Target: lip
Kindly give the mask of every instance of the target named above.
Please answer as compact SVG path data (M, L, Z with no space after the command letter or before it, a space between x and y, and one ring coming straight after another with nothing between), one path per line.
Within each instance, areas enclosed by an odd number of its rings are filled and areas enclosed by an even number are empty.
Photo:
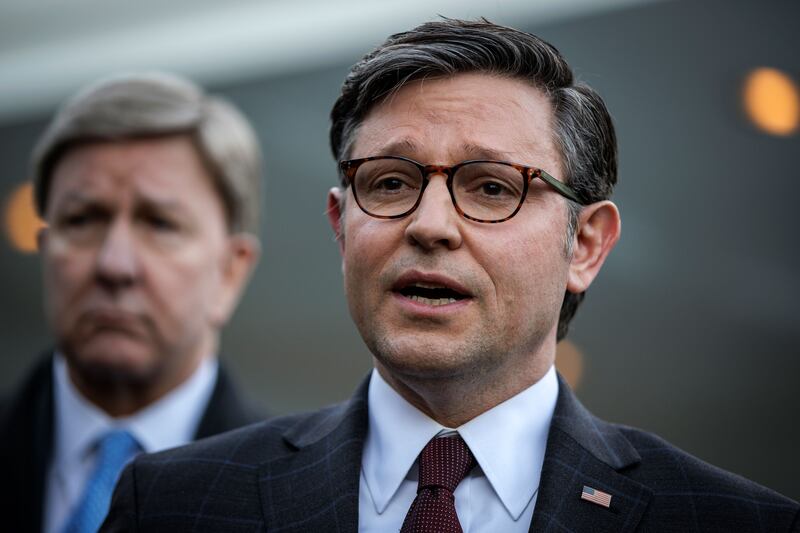
M418 316L437 317L457 312L472 303L473 295L466 287L448 276L436 273L427 273L414 270L403 272L393 284L391 288L392 296L405 311ZM435 306L425 304L412 300L401 294L400 290L415 283L423 283L439 285L462 294L464 298L451 303Z
M436 273L426 273L414 270L403 272L392 285L391 291L396 292L405 287L419 282L424 283L440 285L455 291L465 296L465 300L473 297L470 291L465 287L456 281L444 275Z
M117 309L104 308L102 309L95 309L89 310L83 314L82 320L89 323L94 330L113 330L129 332L134 332L139 329L139 321L137 315L123 310Z

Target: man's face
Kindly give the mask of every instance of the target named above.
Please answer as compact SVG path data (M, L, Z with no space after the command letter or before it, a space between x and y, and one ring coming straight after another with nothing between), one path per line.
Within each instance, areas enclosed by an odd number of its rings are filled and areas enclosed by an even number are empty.
M354 322L374 355L379 369L387 368L392 374L431 378L478 377L501 383L532 372L540 373L552 363L558 316L567 282L570 261L565 252L568 214L567 202L540 180L533 181L522 209L512 219L495 225L466 220L456 212L446 187L446 176L433 174L419 206L410 216L394 220L376 219L360 211L349 190L331 193L332 223L340 234L346 295ZM518 80L483 74L462 74L450 78L419 81L405 86L372 109L357 132L351 158L385 155L405 156L424 164L453 164L472 159L495 159L539 167L561 180L564 172L554 143L552 107L540 91ZM424 289L442 288L459 293L453 304L413 296L428 294ZM344 200L342 220L335 219L337 194Z
M90 374L111 375L135 381L185 378L202 358L215 350L216 332L228 317L238 286L230 279L230 238L227 233L224 208L209 175L189 139L183 136L82 144L68 150L54 168L46 215L48 228L42 239L46 312L60 346L73 367Z

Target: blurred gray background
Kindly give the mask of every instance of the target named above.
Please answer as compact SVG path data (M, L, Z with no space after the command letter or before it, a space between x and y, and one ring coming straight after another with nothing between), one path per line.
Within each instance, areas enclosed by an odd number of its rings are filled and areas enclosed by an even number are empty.
M800 81L800 3L793 1L696 1L576 0L367 2L275 1L147 0L137 2L0 0L0 194L4 208L12 192L27 179L29 151L58 102L84 83L118 69L167 68L186 74L237 103L254 122L266 154L263 236L265 253L247 294L223 338L223 357L252 396L277 415L345 399L370 367L370 359L350 321L343 296L338 253L323 213L326 192L337 180L327 143L328 114L348 67L389 34L441 15L473 18L481 16L539 34L557 46L582 78L603 95L617 123L621 159L620 180L615 197L624 218L622 238L579 312L562 355L583 402L602 418L651 430L704 459L800 500L800 405L797 382L800 375L800 326L796 304L800 291L800 254L795 230L800 134L777 136L760 131L742 110L742 84L753 68L774 67ZM39 262L35 253L21 253L4 237L0 246L0 391L8 391L52 341L42 318Z

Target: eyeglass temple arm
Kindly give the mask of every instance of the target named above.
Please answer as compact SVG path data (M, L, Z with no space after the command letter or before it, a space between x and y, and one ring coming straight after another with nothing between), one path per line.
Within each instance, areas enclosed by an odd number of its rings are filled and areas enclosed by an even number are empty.
M547 173L543 170L540 170L539 177L555 189L562 195L571 200L572 200L581 205L585 205L585 203L579 198L574 190Z

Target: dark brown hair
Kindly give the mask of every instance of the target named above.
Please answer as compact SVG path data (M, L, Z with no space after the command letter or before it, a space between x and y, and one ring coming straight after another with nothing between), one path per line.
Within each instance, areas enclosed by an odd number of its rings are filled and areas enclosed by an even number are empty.
M542 91L549 99L553 107L555 120L554 129L565 173L564 179L585 205L609 198L617 179L617 157L616 138L611 118L604 103L597 93L587 85L575 80L572 70L556 48L534 35L492 23L484 19L477 21L445 19L423 24L409 31L393 35L353 66L345 79L341 92L331 111L330 143L335 159L340 160L348 158L359 126L373 106L409 82L425 78L451 76L462 73L479 72L523 80ZM567 291L560 312L557 336L559 341L566 336L569 323L584 296ZM570 216L566 250L569 255L581 206L568 200Z

